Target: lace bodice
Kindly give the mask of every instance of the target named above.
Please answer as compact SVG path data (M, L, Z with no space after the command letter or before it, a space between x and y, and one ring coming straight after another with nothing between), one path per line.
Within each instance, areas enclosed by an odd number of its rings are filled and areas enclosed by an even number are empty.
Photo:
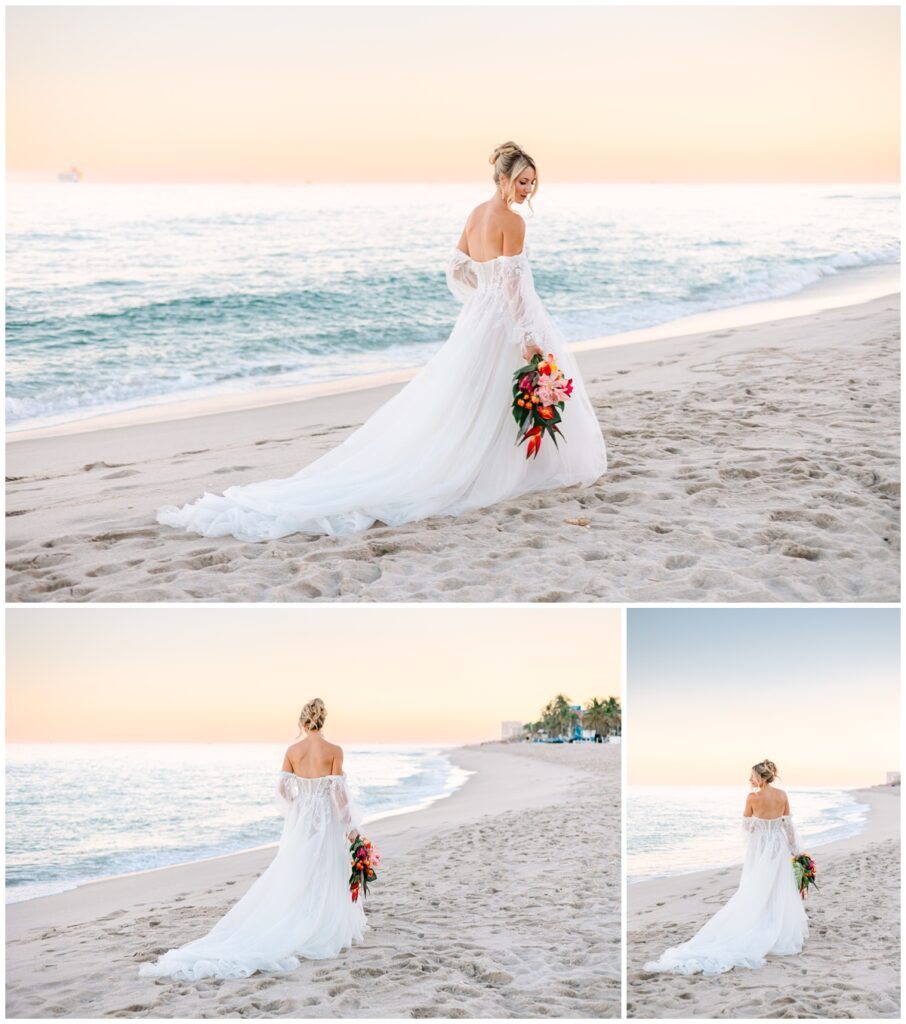
M496 311L507 328L510 339L521 347L525 355L534 343L546 351L551 347L554 334L551 323L535 290L532 272L528 257L528 245L520 253L507 256L502 255L488 261L476 261L455 247L447 269L447 283L452 294L463 302L471 302L482 307L489 312Z
M802 849L801 842L791 815L784 815L773 819L765 819L754 816L742 817L742 825L744 834L754 842L775 847L786 844L792 856L798 855Z
M302 824L308 831L317 832L330 824L331 820L338 822L346 833L359 829L360 816L352 801L345 774L308 778L301 777L291 772L279 771L277 781L277 795L280 807L289 823Z

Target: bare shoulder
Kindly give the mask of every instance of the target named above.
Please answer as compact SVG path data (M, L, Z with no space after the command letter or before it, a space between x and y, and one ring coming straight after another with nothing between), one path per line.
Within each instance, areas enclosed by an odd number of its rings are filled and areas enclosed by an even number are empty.
M788 798L788 794L783 790L775 787L775 791L778 796L783 799L784 803L787 804L789 803Z
M343 766L343 750L339 745L329 744L330 752L332 756L332 774L342 774Z
M522 251L525 237L525 221L520 215L512 211L506 211L502 216L504 240L504 255L516 255Z

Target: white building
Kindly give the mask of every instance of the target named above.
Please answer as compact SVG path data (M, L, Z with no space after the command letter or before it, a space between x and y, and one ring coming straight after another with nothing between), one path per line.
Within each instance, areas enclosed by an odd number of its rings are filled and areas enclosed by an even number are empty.
M516 721L503 721L501 724L501 737L502 741L520 740L523 736L523 723Z

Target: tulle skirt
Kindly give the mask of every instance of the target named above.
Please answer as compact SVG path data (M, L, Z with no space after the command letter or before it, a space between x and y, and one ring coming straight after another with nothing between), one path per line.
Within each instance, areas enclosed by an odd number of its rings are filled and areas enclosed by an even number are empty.
M524 361L512 329L502 329L500 310L479 300L465 305L448 340L421 371L340 445L289 477L228 488L222 495L208 492L189 505L159 509L158 522L211 537L230 535L246 541L264 541L299 532L339 536L362 531L376 522L394 526L436 515L456 515L535 491L594 482L606 471L606 452L601 430L582 383L576 361L553 322L547 319L547 344L555 338L557 363L576 388L564 411L559 449L546 438L536 459L526 460L524 447L517 448L517 427L510 411L512 376Z
M338 828L325 828L309 833L299 826L286 831L274 860L236 904L204 936L166 953L157 961L140 967L142 977L169 977L182 980L241 978L259 972L287 972L299 967L300 959L326 959L362 940L367 925L361 902L352 903L349 888L350 859L345 837Z
M808 934L807 916L797 888L789 850L784 846L768 852L753 842L748 849L738 889L727 903L688 941L666 950L658 960L644 964L646 971L685 974L703 973L709 975L722 973L737 967L754 969L764 966L766 955L790 955L799 953Z

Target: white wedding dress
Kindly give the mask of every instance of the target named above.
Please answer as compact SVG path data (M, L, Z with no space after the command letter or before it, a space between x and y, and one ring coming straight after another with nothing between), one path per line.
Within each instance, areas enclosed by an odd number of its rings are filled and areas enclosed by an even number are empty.
M206 935L167 952L155 962L141 965L141 977L171 977L178 980L219 979L246 977L256 972L285 972L298 968L301 959L328 959L361 939L367 926L361 899L353 903L349 887L351 860L348 835L359 826L344 774L307 779L285 771L279 773L278 799L285 816L281 838L275 858L244 894Z
M790 815L773 819L743 817L746 847L739 887L727 903L688 941L666 950L658 960L644 964L645 971L714 975L739 967L756 969L764 966L766 954L789 955L799 953L808 934L808 921L798 889L792 859L803 850Z
M211 537L230 535L244 541L264 541L298 533L340 536L363 530L377 522L393 526L435 515L455 515L538 490L595 482L606 470L606 444L568 344L536 295L527 251L477 263L456 248L446 269L448 287L464 304L447 341L412 380L339 445L290 477L231 487L221 495L208 492L191 504L160 508L158 522ZM559 449L546 437L537 458L526 460L525 445L517 446L517 426L511 414L513 374L525 361L521 352L532 340L553 356L566 377L573 377L574 391L564 411Z

